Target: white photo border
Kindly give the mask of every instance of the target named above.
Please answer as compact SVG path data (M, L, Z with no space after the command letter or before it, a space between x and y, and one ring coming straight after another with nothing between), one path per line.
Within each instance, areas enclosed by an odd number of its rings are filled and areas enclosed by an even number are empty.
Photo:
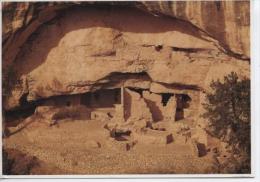
M182 182L192 181L196 182L201 181L213 181L211 182L220 181L239 182L244 181L253 182L260 181L260 126L259 122L260 118L260 54L260 0L251 0L250 3L250 21L251 19L250 28L251 32L250 36L251 54L251 149L251 174L176 174L166 175L162 174L144 175L2 175L2 165L0 167L0 178L7 179L10 181L20 178L20 180L33 181L40 178L44 181L47 180L52 180L57 182L62 180L73 181L77 178L78 181L83 181L83 179L88 178L88 180L93 179L96 181L115 181L119 180L130 181L130 180L141 181L147 180L152 181L165 180L170 181L174 180ZM0 18L1 34L2 32L2 3L0 6L1 12ZM1 109L0 111L2 117L2 97L0 99L0 105ZM0 91L2 95L2 79L0 80L1 86ZM0 160L2 164L2 152L0 152ZM1 121L0 128L2 128L2 118L1 116ZM15 2L24 2L21 0L16 0ZM1 69L1 76L2 74L2 64L0 65ZM5 2L14 2L6 0ZM28 0L27 1L34 2L36 1ZM0 143L2 148L2 139ZM2 35L0 39L2 43ZM0 52L2 54L2 46ZM49 1L47 0L40 0L43 1ZM1 64L2 62L2 56L1 57ZM61 0L55 0L58 1L63 1Z

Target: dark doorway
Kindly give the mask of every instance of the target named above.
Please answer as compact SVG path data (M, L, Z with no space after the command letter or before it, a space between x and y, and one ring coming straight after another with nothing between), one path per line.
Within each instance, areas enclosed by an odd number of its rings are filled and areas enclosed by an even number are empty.
M71 106L71 102L69 101L67 101L66 104L66 106L69 106L67 107Z
M175 121L178 121L184 119L185 115L185 109L188 108L189 108L191 100L191 98L186 94L176 94L177 104L176 108Z
M161 101L164 107L165 106L166 106L169 100L173 95L174 94L168 93L163 93L161 94L162 96L162 101Z
M120 88L116 88L114 89L104 89L98 90L94 92L90 92L86 93L81 96L81 104L89 107L96 108L103 108L114 107L114 104L120 104L121 102L121 92Z

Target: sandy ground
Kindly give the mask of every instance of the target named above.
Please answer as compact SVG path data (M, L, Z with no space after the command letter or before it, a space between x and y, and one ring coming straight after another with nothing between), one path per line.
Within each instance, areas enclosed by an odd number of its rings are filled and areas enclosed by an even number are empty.
M190 146L186 144L179 144L173 143L165 145L158 145L137 143L134 147L126 152L125 141L116 141L109 136L108 130L104 129L104 122L91 120L65 120L51 127L46 124L35 121L26 126L24 129L4 139L4 147L10 149L16 149L29 155L35 156L42 161L63 171L61 174L148 174L152 173L159 174L206 173L218 173L218 168L216 162L209 155L202 157L197 157L193 155Z

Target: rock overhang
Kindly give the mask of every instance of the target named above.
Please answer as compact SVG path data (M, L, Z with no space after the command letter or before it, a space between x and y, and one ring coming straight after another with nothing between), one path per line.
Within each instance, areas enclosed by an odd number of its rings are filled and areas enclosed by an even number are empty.
M195 89L196 90L208 90L211 80L220 78L232 71L238 72L241 77L249 75L249 63L233 57L219 49L219 45L214 40L201 30L184 21L167 17L156 17L133 8L113 8L113 11L109 10L89 7L79 8L65 10L63 16L56 18L39 28L24 45L17 57L15 63L17 70L19 76L23 77L25 82L19 91L15 104L22 96L27 95L27 100L31 101L56 95L73 94L82 93L103 88L114 87L119 87L123 85L151 89L151 85L157 84L161 84L161 87L183 90ZM124 81L113 81L113 73L121 73L126 75L141 74L136 78L124 78ZM158 92L156 87L152 87L154 92ZM145 77L142 73L146 73Z

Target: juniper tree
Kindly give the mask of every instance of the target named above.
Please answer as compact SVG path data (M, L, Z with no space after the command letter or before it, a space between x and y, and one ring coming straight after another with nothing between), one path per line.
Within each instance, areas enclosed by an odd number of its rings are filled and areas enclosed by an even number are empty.
M246 78L242 79L239 79L236 73L232 72L230 74L224 77L224 82L216 81L212 81L210 86L214 92L207 94L207 99L208 103L204 104L206 112L203 116L209 119L208 131L214 136L224 141L229 143L232 147L234 152L241 153L245 154L249 162L250 156L250 80Z

